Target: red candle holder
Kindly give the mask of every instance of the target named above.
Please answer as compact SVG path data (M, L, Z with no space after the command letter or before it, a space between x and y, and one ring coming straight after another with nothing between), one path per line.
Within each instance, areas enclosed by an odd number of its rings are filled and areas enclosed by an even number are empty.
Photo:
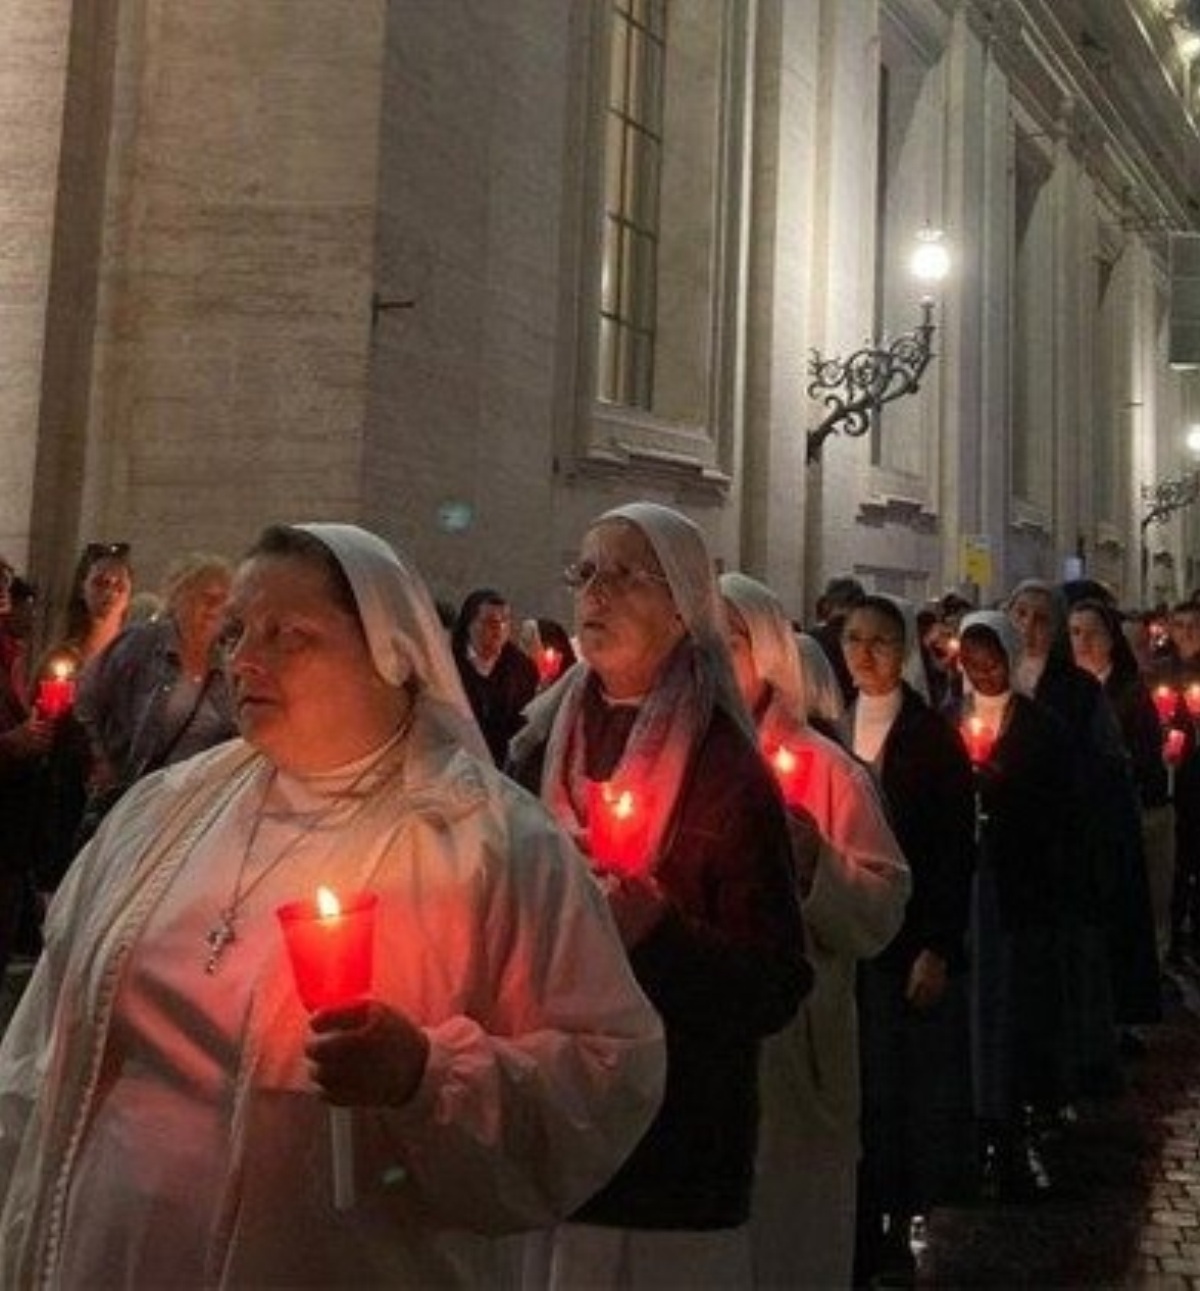
M1163 758L1167 765L1173 768L1178 766L1183 758L1186 745L1186 736L1184 731L1177 728L1170 728L1164 732L1163 747Z
M301 1002L308 1011L344 1004L369 994L372 980L375 915L378 899L374 893L359 894L340 902L328 889L320 888L315 901L301 900L287 903L277 910Z
M359 894L341 902L329 889L321 887L314 901L301 900L288 903L277 909L300 1001L309 1012L351 1002L368 994L372 986L376 893ZM338 1212L352 1209L356 1200L352 1109L334 1106L329 1108L333 1203Z
M601 867L628 875L645 871L649 863L650 812L647 794L612 781L588 781L587 792L589 850L594 861Z
M977 768L987 763L992 755L996 741L996 735L978 716L971 716L964 721L961 728L961 733L968 756L973 766Z
M544 686L550 684L558 678L563 666L563 657L562 652L552 647L545 647L537 651L535 661L540 683Z
M1153 703L1161 723L1165 724L1173 718L1177 710L1178 698L1176 691L1167 685L1158 685L1152 692Z
M781 743L767 753L767 759L776 777L786 804L790 807L801 807L805 805L813 767L814 757L813 750L808 748L795 748Z
M35 705L36 709L43 718L56 720L69 714L74 706L76 695L76 683L72 666L66 662L58 661L51 666L51 675L40 680Z

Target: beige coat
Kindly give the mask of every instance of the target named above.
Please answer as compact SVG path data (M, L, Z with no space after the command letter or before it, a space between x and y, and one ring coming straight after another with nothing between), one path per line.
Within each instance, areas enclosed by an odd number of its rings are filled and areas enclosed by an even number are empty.
M855 982L857 960L879 954L900 928L911 878L868 771L837 745L809 728L796 726L788 736L789 746L813 749L812 769L803 804L815 819L822 841L812 886L802 906L815 982L793 1023L766 1042L760 1066L761 1124L757 1177L752 1221L756 1283L761 1286L828 1287L849 1285L852 1264L859 1113L859 1068Z

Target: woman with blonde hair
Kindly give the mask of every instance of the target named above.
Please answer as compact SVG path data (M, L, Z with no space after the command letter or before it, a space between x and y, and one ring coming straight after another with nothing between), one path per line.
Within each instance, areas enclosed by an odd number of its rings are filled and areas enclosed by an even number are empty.
M161 587L165 608L159 617L131 625L81 676L76 711L91 740L95 760L91 791L79 842L86 840L119 796L149 771L177 762L232 737L237 729L232 699L222 667L217 641L233 568L223 556L192 551L170 564Z

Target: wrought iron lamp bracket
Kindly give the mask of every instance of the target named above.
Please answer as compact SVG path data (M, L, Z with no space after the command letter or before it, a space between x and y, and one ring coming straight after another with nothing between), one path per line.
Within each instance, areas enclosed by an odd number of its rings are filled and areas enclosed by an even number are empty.
M932 297L921 301L921 322L914 330L885 345L865 346L845 358L824 358L814 349L809 365L810 382L806 390L811 398L823 402L828 411L818 426L807 432L806 461L811 464L819 461L825 439L837 430L851 437L861 437L870 428L872 417L883 405L918 390L921 379L933 356L932 342L935 331Z
M1200 499L1200 468L1186 475L1141 486L1142 499L1147 505L1146 513L1140 523L1144 532L1151 524L1162 524L1175 512L1191 505Z

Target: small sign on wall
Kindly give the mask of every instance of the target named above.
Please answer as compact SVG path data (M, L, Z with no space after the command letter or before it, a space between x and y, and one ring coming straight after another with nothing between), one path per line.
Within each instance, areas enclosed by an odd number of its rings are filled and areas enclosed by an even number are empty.
M962 535L960 560L962 581L973 584L978 587L990 585L992 578L992 558L990 537L984 534Z

